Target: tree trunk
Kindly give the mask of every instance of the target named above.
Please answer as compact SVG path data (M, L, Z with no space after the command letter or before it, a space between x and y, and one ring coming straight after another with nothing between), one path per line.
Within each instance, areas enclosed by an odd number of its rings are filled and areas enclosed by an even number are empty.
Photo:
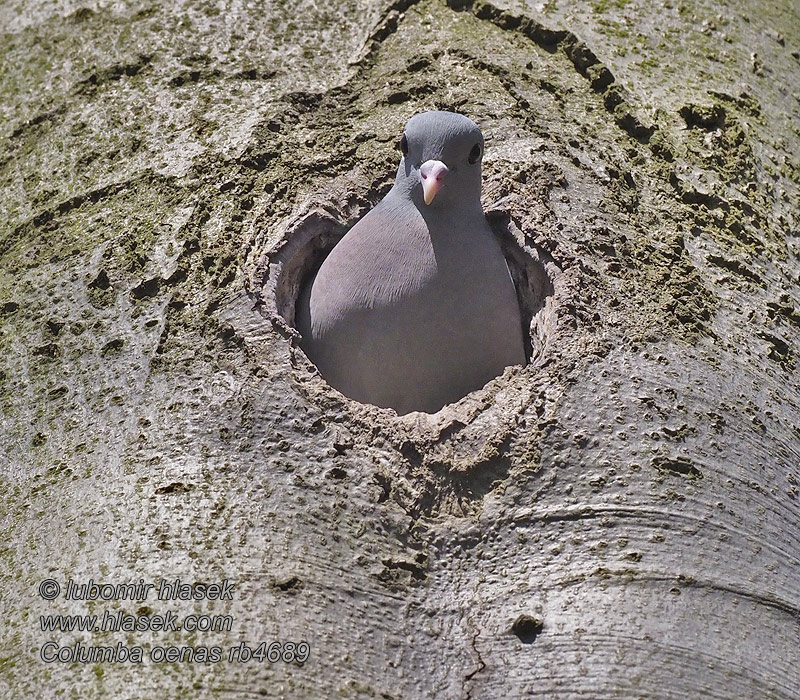
M795 3L642 2L355 0L333 3L261 1L22 4L2 12L0 196L0 414L2 418L2 696L10 698L800 698L800 265L800 20ZM434 416L393 412L352 402L328 387L298 349L292 307L301 275L388 189L399 158L395 145L409 116L433 107L463 112L480 124L486 137L484 205L507 251L532 331L531 360ZM42 615L97 615L99 630L44 631ZM112 629L105 613L177 620L176 629ZM191 589L199 599L170 599L177 580L221 587ZM311 648L301 666L288 642Z

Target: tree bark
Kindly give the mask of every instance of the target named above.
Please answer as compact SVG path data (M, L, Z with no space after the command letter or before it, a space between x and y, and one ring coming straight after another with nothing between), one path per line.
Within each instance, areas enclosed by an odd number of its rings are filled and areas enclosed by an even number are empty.
M596 1L349 0L332 5L310 1L23 4L1 10L0 369L3 647L0 680L3 697L157 698L800 698L800 264L800 18L794 3ZM399 159L395 146L407 118L433 107L463 112L480 124L486 137L484 205L509 255L532 328L532 359L435 416L395 413L352 402L328 387L301 353L291 323L293 296L302 273L387 190ZM232 616L231 629L43 631L42 615L137 615ZM157 587L175 582L234 585L230 598L157 599ZM74 645L114 648L116 657L70 663L42 659ZM132 600L91 585L154 584L148 595ZM273 641L284 658L241 658ZM310 645L305 664L292 663L289 642ZM143 662L120 661L120 649L142 648ZM67 600L70 581L91 598Z

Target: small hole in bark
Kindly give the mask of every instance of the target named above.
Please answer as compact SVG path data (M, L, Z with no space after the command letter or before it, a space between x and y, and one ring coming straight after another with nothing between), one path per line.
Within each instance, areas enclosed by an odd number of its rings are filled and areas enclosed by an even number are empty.
M523 614L516 619L513 624L511 630L523 644L530 644L534 642L543 629L543 622L530 616Z
M304 582L296 576L290 576L274 582L273 588L286 593L295 593L302 589Z

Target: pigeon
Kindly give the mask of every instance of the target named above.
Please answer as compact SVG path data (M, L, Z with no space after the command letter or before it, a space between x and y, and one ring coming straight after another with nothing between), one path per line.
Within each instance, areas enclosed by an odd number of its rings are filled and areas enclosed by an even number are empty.
M483 136L477 124L464 115L440 110L418 114L408 121L399 144L402 156L394 185L387 195L344 235L300 292L296 309L296 326L301 335L300 347L330 385L355 401L393 409L400 415L416 411L432 413L480 388L510 365L526 364L520 306L504 255L487 222L480 201Z

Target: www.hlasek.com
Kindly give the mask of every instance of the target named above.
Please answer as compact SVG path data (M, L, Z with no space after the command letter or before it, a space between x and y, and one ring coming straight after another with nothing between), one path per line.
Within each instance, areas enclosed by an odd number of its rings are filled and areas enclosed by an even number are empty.
M146 658L155 663L216 663L223 661L234 663L305 663L310 655L310 646L307 642L277 641L239 642L229 646L141 646L121 643L96 645L80 641L63 644L48 639L40 649L40 659L46 663L142 663ZM234 618L229 615L186 615L182 617L175 611L156 614L145 606L134 615L121 611L105 611L100 615L73 615L53 614L40 616L41 632L76 632L91 633L124 632L231 632ZM226 579L220 584L186 584L177 579L156 584L146 583L141 579L135 584L97 584L92 580L78 585L70 579L62 596L68 600L109 601L113 600L144 601L155 591L157 600L232 600L235 584ZM61 585L53 579L45 579L39 586L40 597L46 600L56 600L62 593Z

